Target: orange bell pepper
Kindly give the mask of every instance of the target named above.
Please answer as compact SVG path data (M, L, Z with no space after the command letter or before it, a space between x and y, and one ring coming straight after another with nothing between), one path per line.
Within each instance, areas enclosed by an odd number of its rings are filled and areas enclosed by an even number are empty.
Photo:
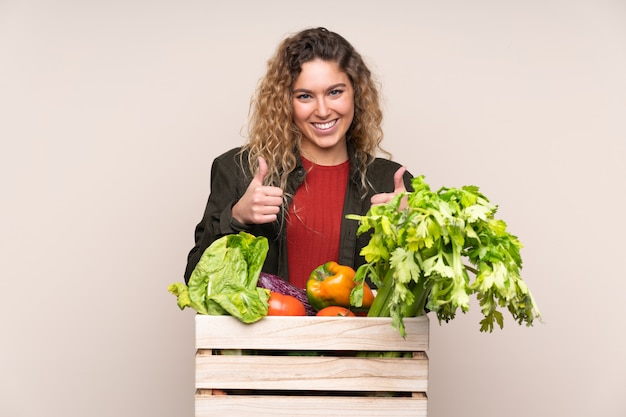
M313 270L307 282L307 297L310 303L317 311L329 306L340 306L348 308L352 307L350 303L350 295L356 284L354 280L355 272L351 267L339 264L336 262L332 261L324 264ZM374 296L370 288L364 283L364 289L363 304L358 308L368 309L373 302Z

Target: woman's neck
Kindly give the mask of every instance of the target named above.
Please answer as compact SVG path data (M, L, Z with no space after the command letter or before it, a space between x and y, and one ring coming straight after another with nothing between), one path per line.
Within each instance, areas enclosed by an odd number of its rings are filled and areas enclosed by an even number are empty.
M315 164L325 166L334 166L339 165L348 160L347 146L344 141L343 146L339 146L327 149L321 148L308 149L302 148L300 152L302 157Z

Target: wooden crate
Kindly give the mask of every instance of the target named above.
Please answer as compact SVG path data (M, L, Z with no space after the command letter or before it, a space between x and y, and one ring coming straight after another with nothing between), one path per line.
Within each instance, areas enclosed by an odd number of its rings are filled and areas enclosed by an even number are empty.
M427 416L428 351L429 323L427 316L405 319L407 336L404 340L392 327L389 318L346 317L267 317L253 324L247 325L232 317L196 315L196 380L195 417L220 416L290 417L313 416L371 417ZM359 352L399 352L407 352L399 358L377 357L361 357Z

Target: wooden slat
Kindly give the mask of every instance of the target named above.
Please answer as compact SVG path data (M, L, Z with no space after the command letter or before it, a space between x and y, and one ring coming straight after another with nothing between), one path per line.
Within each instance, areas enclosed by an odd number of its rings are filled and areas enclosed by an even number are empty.
M196 388L295 390L326 390L330 388L335 391L387 391L426 392L428 379L428 358L424 355L411 358L374 358L315 356L302 356L216 355L206 356L200 355L196 357Z
M424 316L405 319L407 338L402 338L397 330L391 328L391 318L350 317L317 317L311 316L301 317L269 316L251 324L246 324L230 316L218 316L196 315L196 348L201 349L274 349L297 350L326 350L399 351L426 351L428 347L429 326L428 317Z
M197 395L195 403L195 417L219 416L238 417L330 417L334 416L349 417L427 417L427 400L426 396L381 398L376 397L283 396L213 396Z

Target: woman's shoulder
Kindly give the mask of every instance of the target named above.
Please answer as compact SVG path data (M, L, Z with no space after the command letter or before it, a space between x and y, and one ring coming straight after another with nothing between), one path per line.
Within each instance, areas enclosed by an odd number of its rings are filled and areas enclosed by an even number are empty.
M246 152L242 153L242 147L236 147L226 151L214 158L212 165L212 171L215 173L221 172L225 175L239 175L242 173L247 174L249 170L245 162L247 159Z
M393 188L394 175L403 165L398 162L380 157L376 157L372 162L367 169L366 177L375 192L390 192ZM409 171L405 171L404 176L404 183L407 190L411 189L411 180L413 176Z
M388 171L392 171L395 173L399 168L403 166L403 165L393 160L380 157L375 157L372 162L368 168L368 171L373 170L371 171L379 173Z
M234 147L224 152L214 159L224 161L228 160L239 159L240 154L242 150L242 147Z

